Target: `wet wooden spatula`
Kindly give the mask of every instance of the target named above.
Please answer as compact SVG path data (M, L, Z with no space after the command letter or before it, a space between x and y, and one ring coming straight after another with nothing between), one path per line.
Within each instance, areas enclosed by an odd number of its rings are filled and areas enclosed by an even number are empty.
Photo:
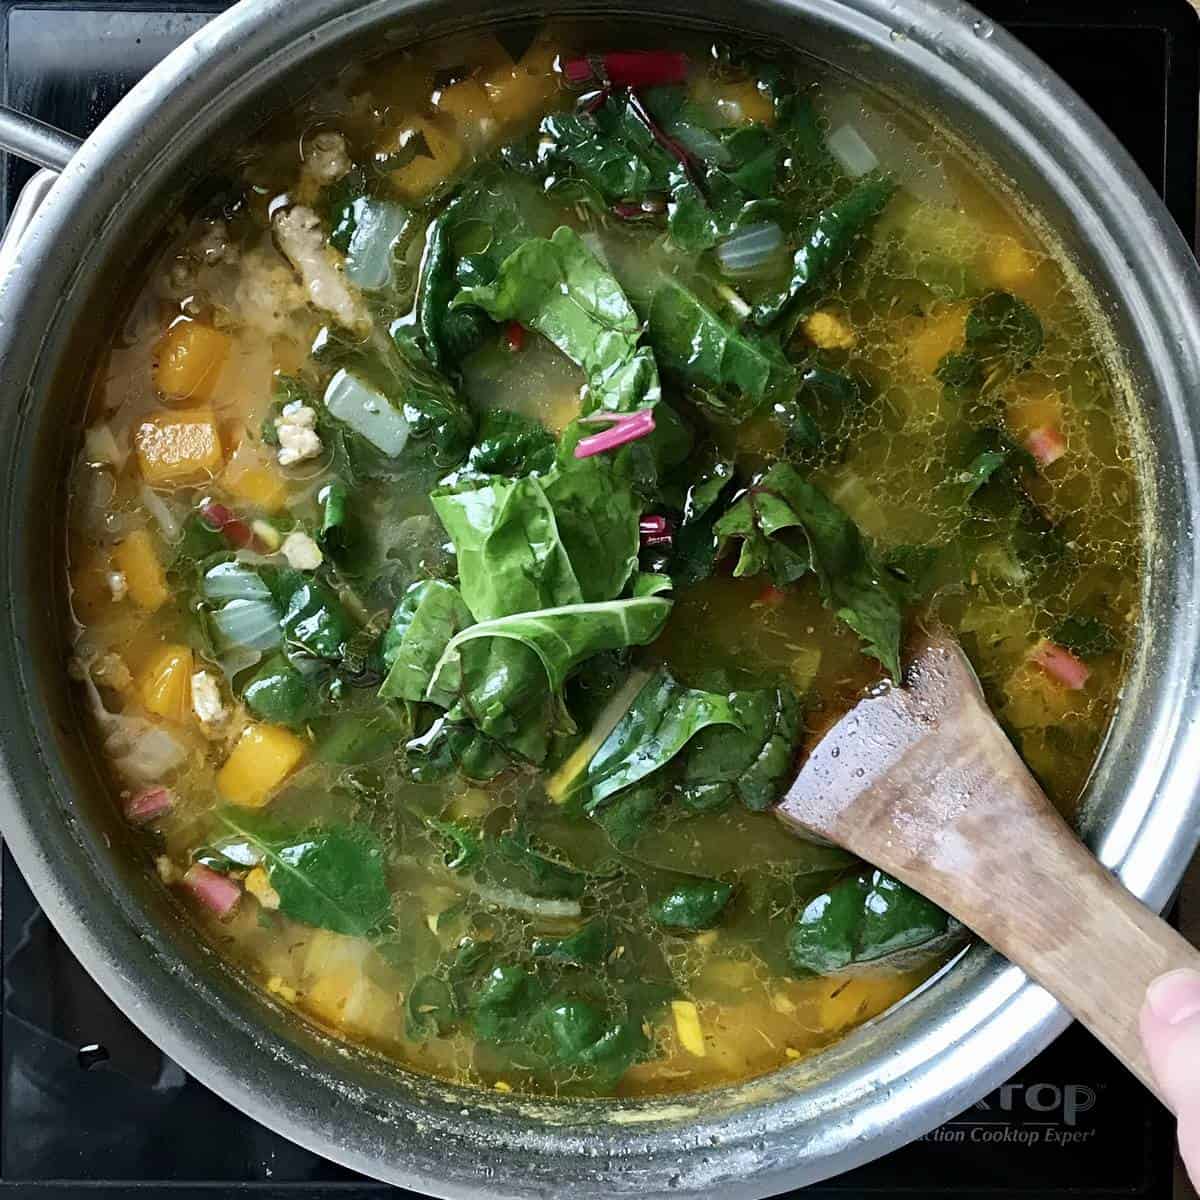
M820 740L779 807L776 815L795 830L834 842L894 876L941 906L1046 988L1162 1099L1138 1037L1138 1018L1148 985L1161 974L1187 966L1200 971L1200 953L1125 890L1080 842L1049 801L993 717L969 661L955 642L946 635L925 635L913 649L904 685L860 702Z

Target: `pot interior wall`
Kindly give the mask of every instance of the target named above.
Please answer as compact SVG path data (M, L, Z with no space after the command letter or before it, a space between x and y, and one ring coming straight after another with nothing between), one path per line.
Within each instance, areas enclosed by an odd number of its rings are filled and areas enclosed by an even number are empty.
M962 1036L1020 986L989 951L977 947L914 999L818 1058L770 1078L690 1099L630 1105L507 1101L406 1074L367 1054L351 1053L291 1017L219 961L148 867L147 851L118 818L81 731L78 697L64 670L66 617L61 586L65 488L89 373L121 310L111 281L138 279L167 214L204 171L291 96L307 90L326 73L325 63L478 25L491 14L484 0L452 5L398 5L378 30L364 27L381 2L331 19L322 32L279 47L239 78L241 101L217 94L193 111L159 114L174 135L153 153L136 146L113 166L124 198L114 208L85 211L65 250L74 277L28 306L29 328L41 330L40 364L8 423L10 508L20 516L11 568L19 588L12 607L23 692L14 691L0 712L12 773L44 803L44 820L56 824L57 861L33 862L34 884L54 920L101 950L90 964L138 1020L147 980L170 977L188 993L173 1014L148 1021L152 1032L244 1062L241 1080L220 1066L198 1074L275 1128L319 1127L349 1164L376 1171L382 1158L401 1163L388 1177L425 1187L437 1177L441 1195L469 1194L479 1171L495 1169L496 1156L521 1156L521 1173L504 1164L499 1194L554 1194L574 1174L584 1196L660 1192L728 1187L727 1195L764 1195L818 1130L805 1125L828 1117L846 1077L876 1088L906 1070L929 1069L927 1036L957 1019ZM803 6L751 0L737 7L738 30L823 58L929 110L991 157L1056 231L1107 319L1140 414L1147 499L1147 609L1143 643L1104 761L1093 780L1085 830L1110 862L1120 858L1140 829L1153 792L1128 798L1144 764L1127 750L1165 717L1157 682L1167 670L1189 673L1194 651L1176 637L1171 615L1190 599L1190 578L1178 574L1191 486L1180 466L1190 436L1159 371L1166 346L1147 342L1147 314L1128 309L1119 248L1053 169L1055 131L1020 127L997 96L987 112L940 76L912 73L935 62L918 27L885 52L876 23L863 17L830 24L833 0ZM676 1L658 6L676 27L725 29L726 10ZM968 1098L961 1090L927 1102L928 1126L954 1113ZM632 6L578 4L554 9L596 19ZM55 882L39 889L38 868L50 879L68 870L80 881L74 892ZM362 1123L359 1138L347 1140L341 1123L350 1112ZM1046 1024L1047 1007L1030 1004L1027 1025ZM537 20L537 10L509 6L509 20ZM291 65L283 84L274 77L284 59ZM219 70L199 57L189 71ZM81 921L80 892L93 896ZM789 1132L789 1145L767 1137ZM275 1088L276 1107L261 1096Z

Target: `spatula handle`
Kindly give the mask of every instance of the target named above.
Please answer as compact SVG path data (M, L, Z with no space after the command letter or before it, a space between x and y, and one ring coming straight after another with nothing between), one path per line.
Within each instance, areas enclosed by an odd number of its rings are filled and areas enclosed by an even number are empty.
M912 657L907 685L861 703L817 744L776 813L785 823L845 847L924 894L1021 967L1084 1024L1161 1099L1139 1035L1139 1014L1151 981L1181 967L1200 970L1200 953L1132 896L1087 850L1052 805L992 716L968 661L955 644L934 636Z
M996 893L974 905L958 904L963 921L1046 988L1153 1092L1163 1100L1139 1037L1139 1015L1150 983L1161 975L1184 967L1200 971L1200 953L1164 921L1149 911L1089 854L1060 819L1055 829L1050 821L1028 830L1005 829L1006 838L1011 836L1010 852L994 863L996 890L1010 897L1024 897L1023 906L996 904Z

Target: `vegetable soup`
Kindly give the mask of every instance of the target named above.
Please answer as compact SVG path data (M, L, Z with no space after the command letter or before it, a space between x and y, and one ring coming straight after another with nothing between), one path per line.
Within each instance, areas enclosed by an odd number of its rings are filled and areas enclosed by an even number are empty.
M343 71L260 132L176 216L96 369L70 505L71 660L113 788L152 869L182 898L219 951L274 997L330 1031L424 1072L500 1090L583 1095L658 1095L740 1080L812 1054L905 996L966 942L953 920L904 886L838 850L787 834L771 813L808 746L861 695L901 679L906 630L936 624L957 633L1008 732L1057 805L1075 805L1114 712L1141 582L1131 431L1081 284L997 180L936 125L812 63L654 33L616 48L592 27L446 41Z

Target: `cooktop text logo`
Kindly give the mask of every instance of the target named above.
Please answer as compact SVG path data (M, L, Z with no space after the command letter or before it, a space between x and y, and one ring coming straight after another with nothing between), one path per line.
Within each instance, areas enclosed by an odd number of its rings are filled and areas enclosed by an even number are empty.
M1068 1084L1060 1085L1047 1082L1029 1084L1017 1083L1006 1084L975 1106L980 1111L1034 1114L1043 1118L1048 1115L1056 1117L1066 1126L1073 1127L1077 1125L1079 1115L1091 1110L1096 1106L1097 1094L1093 1088L1080 1084Z

